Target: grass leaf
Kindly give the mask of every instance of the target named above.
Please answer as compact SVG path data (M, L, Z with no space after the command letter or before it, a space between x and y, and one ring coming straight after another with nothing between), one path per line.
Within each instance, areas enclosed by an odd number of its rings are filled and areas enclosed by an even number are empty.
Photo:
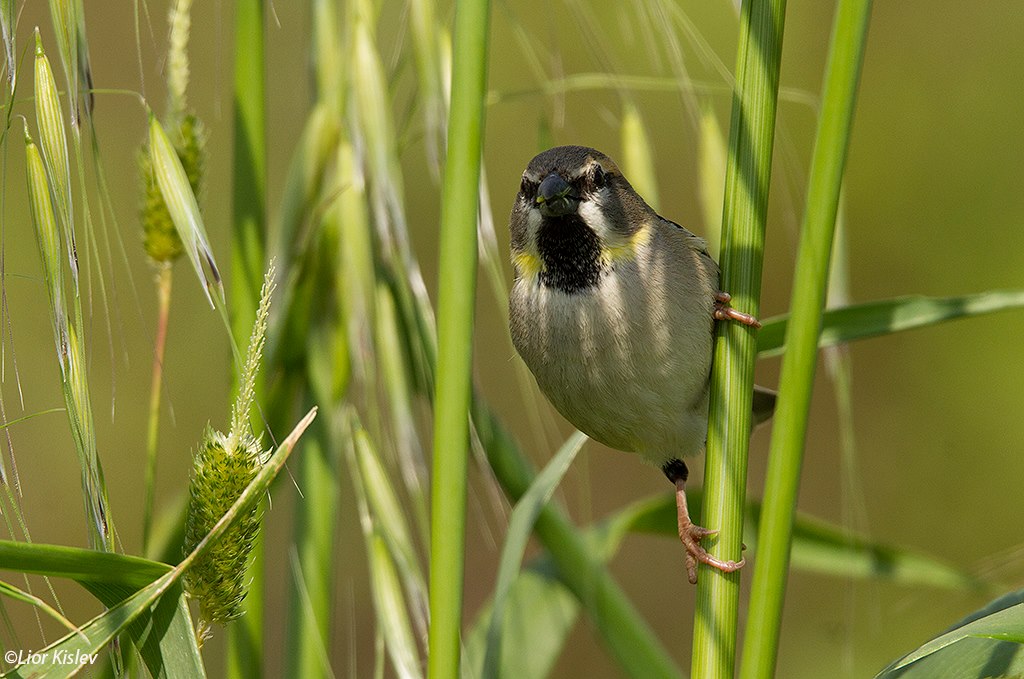
M555 565L548 554L519 572L510 587L505 601L499 676L520 679L543 679L551 675L551 670L579 616L580 604L559 577ZM481 676L488 635L493 614L493 607L483 607L466 639L463 663L463 679L475 679Z
M490 679L502 676L500 669L502 634L502 626L505 616L505 604L520 564L536 519L587 439L586 435L576 431L564 444L543 470L537 476L529 488L519 501L512 513L508 532L501 556L487 641L483 667L483 678Z
M1001 656L1008 661L1015 656L1011 668L1000 664L999 676L1010 676L1011 672L1024 672L1024 654L1020 654L1020 643L1024 642L1024 589L1003 596L957 623L954 627L896 661L877 675L876 679L920 679L940 677L982 678L992 676L992 661ZM1014 644L1007 649L996 648L1007 645L1007 641Z
M372 590L379 629L384 638L387 651L397 676L401 679L419 679L423 674L418 656L417 647L403 597L395 562L391 556L383 538L375 531L369 541L369 567L373 586Z
M58 611L39 598L15 586L5 582L0 581L0 595L32 605L71 631L77 631L76 626L72 623Z
M822 347L924 327L952 320L1007 310L1024 308L1024 290L998 290L969 295L944 297L910 296L854 305L828 310L824 313L822 329L818 346ZM758 356L772 356L781 354L784 349L784 339L789 316L781 315L767 319L758 334Z
M887 545L850 532L845 528L819 518L797 512L794 525L791 562L794 569L845 578L873 579L905 585L934 587L947 590L981 589L995 587L990 583L932 557L904 548ZM631 504L595 526L598 547L610 558L625 535L630 532L655 534L677 539L676 512L673 495L654 497ZM761 516L761 502L747 501L743 542L748 546L747 555L757 555L757 531ZM695 505L701 497L701 491L689 491ZM701 517L695 513L692 518L699 523Z
M82 583L109 583L137 590L149 584L170 570L171 566L142 558L73 547L0 540L0 563L5 570L67 578Z

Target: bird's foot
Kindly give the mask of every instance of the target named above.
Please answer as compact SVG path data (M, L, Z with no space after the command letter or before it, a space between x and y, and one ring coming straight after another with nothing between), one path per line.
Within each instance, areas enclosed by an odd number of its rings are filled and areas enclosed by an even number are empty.
M689 517L685 492L685 479L679 478L675 479L678 527L679 536L687 551L685 563L689 582L694 585L697 581L697 564L702 563L726 573L734 572L745 566L745 559L741 558L739 562L719 559L709 554L700 543L702 539L717 534L718 530L710 530L693 524Z
M713 315L716 320L731 320L755 328L760 328L762 325L758 319L751 315L739 311L728 305L732 296L725 292L720 291L715 293L714 311Z
M726 573L734 572L745 566L745 558L739 561L723 560L712 556L703 548L700 542L703 538L717 534L718 530L710 530L687 522L685 527L681 526L679 536L687 551L685 563L689 582L694 585L697 581L697 562L702 563Z

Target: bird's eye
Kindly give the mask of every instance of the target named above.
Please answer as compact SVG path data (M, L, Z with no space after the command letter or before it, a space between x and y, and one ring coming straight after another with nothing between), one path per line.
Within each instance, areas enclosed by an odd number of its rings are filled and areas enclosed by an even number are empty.
M525 199L530 200L535 197L537 189L537 183L531 181L524 175L521 181L520 192L524 197Z
M605 172L600 165L594 165L592 176L592 181L594 186L599 189L604 187L607 182L607 177Z

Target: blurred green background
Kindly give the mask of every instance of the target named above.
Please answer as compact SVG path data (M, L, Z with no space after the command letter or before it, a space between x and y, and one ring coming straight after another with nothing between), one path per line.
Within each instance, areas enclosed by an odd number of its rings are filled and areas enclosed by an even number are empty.
M847 173L845 208L851 302L910 294L949 295L1024 286L1024 41L1024 13L1017 2L875 2ZM857 461L854 474L841 473L836 406L825 370L819 371L799 508L889 543L929 553L962 568L990 573L1017 587L1024 572L1017 564L1024 541L1020 481L1024 476L1024 362L1020 361L1024 317L1007 313L851 345ZM484 158L498 236L507 254L505 223L522 171L548 134L554 142L592 145L621 160L622 97L608 88L543 94L518 36L520 29L547 78L590 72L673 77L670 43L620 3L526 1L495 3L489 88L502 96L489 108ZM103 274L116 286L110 345L99 298L91 299L90 373L101 454L126 553L139 553L146 412L155 310L151 271L139 245L137 155L146 130L145 112L130 96L99 94L96 106L97 127L130 270L119 259ZM790 576L778 677L867 676L984 602L981 596L812 576L796 571ZM781 107L763 286L762 318L786 311L815 112L806 102L818 95L833 3L789 1L783 64ZM207 422L223 429L228 417L229 359L222 326L180 263L168 342L158 501L167 506L186 489L191 451ZM20 139L4 149L3 238L7 311L3 334L3 393L8 419L62 405L36 245L30 229ZM231 147L231 3L198 3L193 10L191 104L205 122L210 136L204 209L217 257L227 262ZM29 527L36 542L86 546L78 469L64 415L48 414L10 428ZM269 205L273 214L310 98L308 9L303 2L277 2L268 13ZM140 91L161 110L165 3L149 2L137 44L130 3L89 3L86 12L95 87ZM683 668L688 665L694 590L683 576L683 552L674 540L635 536L627 541L611 569ZM635 91L634 96L655 149L662 214L700 233L706 232L699 200L696 112L686 108L678 91ZM529 427L516 377L503 314L481 276L475 362L478 386L540 464L571 431L535 390L530 394L552 423L541 432ZM338 546L333 663L338 676L367 676L373 661L373 621L354 506L345 487ZM660 472L591 442L559 493L578 522L600 517L635 499L670 490ZM716 92L701 91L727 131L729 98L717 61L731 71L735 53L735 13L730 1L680 0L676 6L692 24L691 35L670 25L688 75ZM484 474L475 471L470 493L466 607L468 621L492 591L506 514ZM423 168L424 145L413 128L403 154L410 227L432 298L434 294L439 186ZM288 480L278 484L269 512L268 676L282 665L274 625L283 625L288 534L295 490ZM619 671L582 621L553 676L616 677ZM402 3L386 3L378 30L384 53L405 36ZM37 23L48 46L54 43L43 3L27 3L20 19L19 48ZM97 612L95 603L71 585L54 583L72 620ZM763 483L767 430L755 432L748 491L758 497ZM36 623L24 607L10 606L15 627L28 633ZM759 365L759 383L775 384L778 361ZM206 655L212 677L218 675L219 634Z

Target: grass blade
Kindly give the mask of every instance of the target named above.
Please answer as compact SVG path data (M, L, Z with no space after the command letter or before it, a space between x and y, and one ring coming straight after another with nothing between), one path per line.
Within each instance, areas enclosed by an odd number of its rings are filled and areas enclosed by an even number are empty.
M541 510L536 522L536 535L551 555L560 579L580 603L606 647L627 675L649 679L678 679L682 675L659 640L605 567L603 555L581 536L581 531L554 506L548 505ZM508 495L516 501L532 486L534 475L528 463L509 435L479 400L474 403L473 420L475 429L485 449L490 465Z
M992 676L992 663L995 658L1013 658L1012 667L999 663L999 676L1014 676L1024 669L1024 656L1019 652L1020 644L1024 642L1024 591L1016 591L1002 597L956 624L952 629L938 636L890 665L877 675L876 679L894 679L899 676L908 679L924 679L937 676L950 677L978 678ZM1014 642L1007 654L1003 648L996 652L996 646L1007 646L1006 642ZM977 642L979 637L986 640L980 643L964 644L968 639Z
M177 571L171 571L119 604L93 619L76 633L72 632L39 652L42 662L31 664L31 656L4 676L26 678L67 677L88 665L94 665L101 650L133 621L141 616L173 586L177 579Z
M991 291L970 295L947 297L908 296L832 309L824 312L818 346L823 347L935 325L946 321L1009 310L1024 308L1024 290ZM785 335L790 316L782 315L765 320L758 336L758 356L772 356L781 354L785 348Z
M0 581L0 595L5 597L23 602L33 606L53 619L72 632L77 631L76 626L72 623L58 611L39 598L15 586L5 582Z
M495 679L501 675L500 668L501 650L506 601L521 563L524 552L535 522L543 507L545 506L587 438L583 433L575 432L565 443L541 472L517 504L511 515L508 533L502 551L493 602L490 625L488 629L482 676L486 679Z
M850 532L847 528L798 512L794 519L792 550L792 567L803 571L844 578L871 579L909 586L921 586L947 590L968 590L991 589L996 585L952 566L932 556L884 544ZM642 500L624 508L591 529L598 537L598 544L609 560L626 534L631 532L654 534L677 539L675 504L673 496L665 495ZM748 501L745 510L744 542L749 556L758 554L757 530L761 520L762 506L760 502ZM692 491L694 505L701 497L700 491ZM693 518L699 522L700 516L695 513Z
M579 617L580 603L561 580L550 557L546 556L519 572L508 592L505 606L499 676L520 679L544 679L551 675L551 670ZM492 608L485 606L467 637L462 679L476 679L481 676L489 629L493 613Z
M396 674L401 679L418 679L423 676L417 652L417 647L403 598L398 572L383 538L375 531L371 536L368 545L372 590L379 628Z
M71 579L81 583L106 583L126 587L133 591L148 585L171 569L169 565L141 558L72 547L0 540L0 567L7 570Z
M622 143L623 171L639 194L656 211L659 207L659 196L653 152L654 147L651 143L638 108L634 103L627 101L624 105L623 117L620 134Z

